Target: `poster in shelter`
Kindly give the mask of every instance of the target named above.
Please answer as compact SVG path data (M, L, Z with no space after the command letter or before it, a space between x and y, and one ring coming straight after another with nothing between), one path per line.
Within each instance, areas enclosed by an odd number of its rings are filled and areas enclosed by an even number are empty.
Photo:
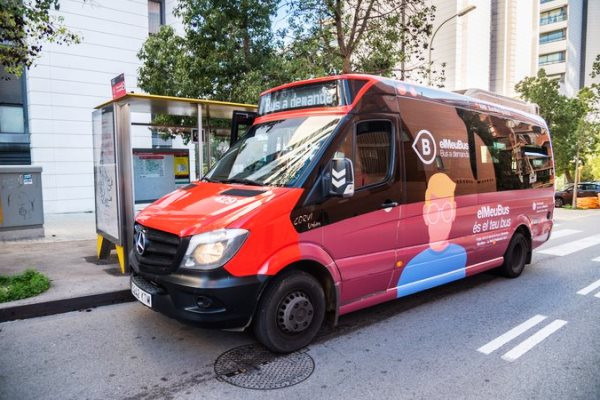
M107 107L93 112L93 135L94 157L95 208L96 218L96 226L97 232L120 244L119 216L117 192L117 176L116 149L114 125L114 113L112 107Z

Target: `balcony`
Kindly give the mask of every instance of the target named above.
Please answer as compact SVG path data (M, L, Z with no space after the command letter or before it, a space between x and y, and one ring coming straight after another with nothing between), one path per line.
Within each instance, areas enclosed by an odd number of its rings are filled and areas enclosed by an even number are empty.
M538 65L541 66L552 64L565 62L566 57L566 52L564 51L559 51L557 52L540 55L538 58Z
M540 25L546 25L563 21L567 20L567 13L563 13L555 15L540 18Z

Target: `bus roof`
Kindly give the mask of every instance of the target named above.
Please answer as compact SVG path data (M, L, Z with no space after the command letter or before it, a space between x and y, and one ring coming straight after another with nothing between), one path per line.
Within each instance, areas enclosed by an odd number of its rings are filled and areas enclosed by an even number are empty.
M342 74L297 81L278 86L262 92L261 96L266 94L284 89L315 83L346 79L347 80L366 80L373 84L380 83L389 89L389 94L395 93L400 96L442 103L458 107L474 109L480 112L498 114L508 118L529 120L546 127L544 120L538 115L526 112L522 110L454 92L429 87L389 78L365 74Z

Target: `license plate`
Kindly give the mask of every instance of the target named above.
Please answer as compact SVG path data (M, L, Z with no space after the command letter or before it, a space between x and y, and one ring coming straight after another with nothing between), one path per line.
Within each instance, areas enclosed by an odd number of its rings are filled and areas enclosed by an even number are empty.
M152 296L150 293L146 292L140 288L133 282L131 282L131 291L134 297L142 303L147 306L151 308L152 306Z

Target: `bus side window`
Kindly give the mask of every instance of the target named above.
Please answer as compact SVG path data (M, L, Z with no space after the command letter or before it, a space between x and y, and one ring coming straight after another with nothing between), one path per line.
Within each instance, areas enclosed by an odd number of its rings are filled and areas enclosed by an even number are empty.
M389 175L391 166L392 150L392 125L390 121L369 121L358 123L356 128L355 189L383 182Z
M392 152L392 126L390 121L367 121L356 124L356 147L354 143L355 137L353 133L348 133L335 153L334 157L339 158L345 157L349 159L353 162L355 178L355 190L367 186L383 182L390 173Z
M477 113L481 122L472 127L475 135L479 192L501 191L553 186L552 158L548 134L539 127L524 123L481 113ZM489 184L495 178L495 184ZM491 175L492 167L494 176Z

